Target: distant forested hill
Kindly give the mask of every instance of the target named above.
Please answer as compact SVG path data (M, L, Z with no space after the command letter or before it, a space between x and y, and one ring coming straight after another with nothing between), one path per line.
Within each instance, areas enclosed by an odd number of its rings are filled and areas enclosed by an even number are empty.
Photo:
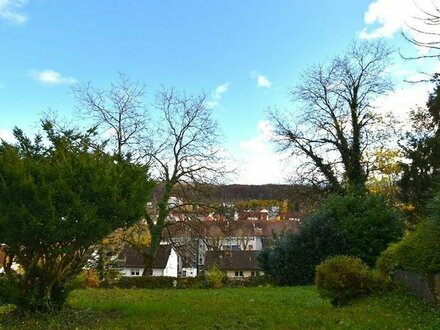
M248 185L242 184L232 184L230 185L203 185L196 188L183 185L174 190L174 195L192 201L196 200L207 203L241 202L254 201L267 201L271 200L282 201L287 200L289 210L304 210L311 209L321 198L323 194L319 189L307 186L280 184Z
M210 195L211 199L220 202L233 202L255 200L276 200L280 201L288 199L290 208L301 209L312 207L315 202L319 200L322 195L322 192L315 188L297 185L277 184L253 185L233 184L231 185L212 186L210 190Z

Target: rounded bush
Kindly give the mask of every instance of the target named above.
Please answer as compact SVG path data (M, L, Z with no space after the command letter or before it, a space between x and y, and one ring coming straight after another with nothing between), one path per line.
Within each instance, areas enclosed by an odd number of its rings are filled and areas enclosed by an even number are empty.
M206 273L206 279L208 283L209 287L214 288L214 289L221 288L223 285L223 273L218 267L214 266L213 268L209 269Z
M371 278L369 268L358 258L347 256L337 256L328 259L316 267L316 283L319 294L325 298L329 298L333 306L341 306L346 304L352 300L367 294L370 290L370 284Z

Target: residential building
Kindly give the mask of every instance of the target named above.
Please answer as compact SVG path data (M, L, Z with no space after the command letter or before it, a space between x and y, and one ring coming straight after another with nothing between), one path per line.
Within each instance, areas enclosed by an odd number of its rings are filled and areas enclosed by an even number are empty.
M218 268L230 278L236 279L247 278L247 277L263 275L263 273L260 267L257 258L260 251L206 251L205 269L210 269L214 267Z

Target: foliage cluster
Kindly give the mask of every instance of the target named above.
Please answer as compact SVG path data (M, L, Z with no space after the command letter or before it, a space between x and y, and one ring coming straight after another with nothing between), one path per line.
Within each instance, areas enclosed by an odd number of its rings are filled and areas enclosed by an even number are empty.
M316 267L316 286L321 297L330 298L332 305L337 306L345 305L355 299L366 295L374 290L378 285L376 278L370 270L368 266L363 263L361 259L348 256L337 256L328 259Z
M93 250L94 244L119 227L129 226L141 219L148 196L152 188L152 183L148 180L146 167L132 164L129 160L109 155L105 152L105 146L94 144L91 131L83 134L70 130L58 129L52 122L44 121L43 126L47 141L43 142L43 137L38 134L33 142L19 129L13 130L18 143L12 146L3 141L0 146L0 229L7 256L4 266L7 285L0 286L2 300L19 306L28 310L50 311L59 309L65 301L68 291L66 283L79 273ZM22 272L18 273L13 270L13 261L21 266Z
M391 245L388 249L386 249L378 260L377 266L382 274L392 274L396 269L411 271L427 276L440 273L440 222L433 219L428 219L419 224L413 232L408 233L402 241Z
M413 131L406 133L406 145L403 146L404 155L409 161L402 163L402 176L399 184L402 190L402 198L406 203L410 203L416 206L418 212L424 214L428 213L426 208L427 204L434 196L440 175L440 77L437 73L432 80L435 85L434 89L429 95L426 107L421 107L415 110L411 111L410 115Z
M222 271L216 266L214 266L214 267L206 271L206 278L208 286L212 288L217 289L221 288L223 284L222 282L224 275Z
M374 265L381 252L387 248L388 244L400 239L403 229L403 223L399 213L389 206L383 197L371 194L353 194L343 196L335 195L329 197L317 211L304 221L298 233L289 234L277 240L274 245L263 250L259 258L260 264L265 273L273 277L278 284L285 285L313 283L315 276L315 267L329 257L339 255L348 255L359 258L365 263L370 266Z
M176 278L172 277L160 276L157 277L153 276L140 276L138 277L121 277L117 282L113 284L116 287L123 289L137 288L150 289L156 289L173 288Z
M239 280L227 278L221 271L211 271L204 275L193 277L182 277L178 278L170 277L155 277L151 276L129 277L122 277L115 282L102 288L139 289L174 289L219 288L221 287L228 288L252 287L270 285L273 281L265 276L260 276L245 278ZM90 278L98 280L97 276L93 273L83 272L68 284L74 289L97 288L101 288L99 284L99 280L95 282L90 280Z

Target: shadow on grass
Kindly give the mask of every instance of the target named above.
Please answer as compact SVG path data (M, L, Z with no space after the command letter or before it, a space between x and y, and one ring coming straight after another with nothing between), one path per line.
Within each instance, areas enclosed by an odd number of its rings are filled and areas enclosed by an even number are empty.
M108 320L116 320L121 318L121 313L115 310L97 311L90 308L88 309L74 309L68 306L64 307L60 312L51 314L43 313L18 313L15 307L10 305L5 306L0 306L0 329L71 329L97 329L105 327L104 324L108 323Z

